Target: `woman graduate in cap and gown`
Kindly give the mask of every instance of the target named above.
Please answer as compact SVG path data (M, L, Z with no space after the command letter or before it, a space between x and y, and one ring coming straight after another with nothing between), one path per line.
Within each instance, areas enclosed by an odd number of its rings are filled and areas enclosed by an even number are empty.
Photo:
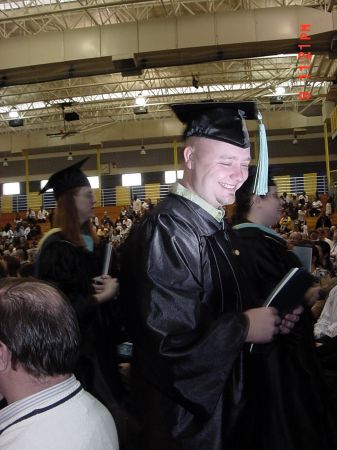
M104 243L98 244L90 222L95 202L95 198L89 182L81 167L88 160L88 157L52 175L40 193L41 194L52 188L57 202L57 207L53 216L53 227L40 242L35 274L38 278L52 283L65 293L75 309L81 330L82 342L79 359L75 373L85 388L102 402L116 417L117 403L122 391L118 373L115 350L118 331L120 327L114 314L114 297L118 294L119 286L116 276L116 265L111 261L109 272L114 278L109 275L103 275Z
M254 354L247 353L247 385L248 399L241 431L238 435L238 447L243 450L337 450L336 404L332 401L316 356L313 335L313 321L311 316L310 303L298 298L298 303L306 304L304 312L290 334L286 336L278 335L269 346L257 348ZM268 182L268 192L261 196L253 194L254 176L252 173L236 194L236 208L233 219L234 227L239 237L238 246L241 262L245 275L245 282L249 287L249 295L245 296L245 308L260 307L274 288L292 267L300 267L301 263L293 253L287 249L287 242L269 227L276 223L281 213L280 201L275 184L270 178ZM312 289L311 295L316 295Z

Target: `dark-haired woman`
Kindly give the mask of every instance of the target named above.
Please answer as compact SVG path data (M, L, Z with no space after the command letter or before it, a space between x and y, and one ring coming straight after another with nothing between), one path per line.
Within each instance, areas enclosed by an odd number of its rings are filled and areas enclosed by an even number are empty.
M247 391L248 399L246 415L243 421L243 432L238 434L238 449L252 450L329 450L337 448L337 434L333 416L329 411L330 406L327 390L316 359L313 335L313 324L310 309L308 304L292 332L288 336L278 335L272 345L254 354L247 353ZM254 177L250 176L236 194L236 212L233 219L236 223L234 228L239 236L240 256L250 291L246 301L246 308L261 306L272 290L291 268L301 265L293 253L288 250L286 241L270 228L277 220L281 211L280 202L275 184L270 180L268 193L264 196L252 195ZM311 290L312 295L318 294Z
M67 295L75 310L79 321L82 338L82 343L79 361L75 371L77 377L86 389L105 404L113 414L117 406L116 402L121 392L121 385L119 379L114 349L117 329L112 309L114 305L113 298L118 294L118 280L108 275L103 275L104 243L98 243L90 221L95 203L94 194L86 177L80 169L84 161L78 163L51 176L47 185L42 192L52 187L58 204L53 216L53 229L49 231L40 243L35 273L39 278L53 283Z

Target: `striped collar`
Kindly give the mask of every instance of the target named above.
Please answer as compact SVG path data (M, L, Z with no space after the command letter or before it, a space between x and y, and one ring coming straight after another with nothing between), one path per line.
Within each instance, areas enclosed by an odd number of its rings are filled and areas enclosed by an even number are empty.
M222 223L225 215L224 209L220 208L216 208L211 205L196 194L189 190L179 183L175 183L172 188L171 192L182 197L187 199L195 203L202 208L207 212L215 219L220 223Z
M64 381L25 398L17 401L0 410L0 433L15 423L24 419L25 416L30 416L36 414L36 411L49 409L49 407L57 406L59 404L64 400L81 390L81 386L78 380L73 375Z

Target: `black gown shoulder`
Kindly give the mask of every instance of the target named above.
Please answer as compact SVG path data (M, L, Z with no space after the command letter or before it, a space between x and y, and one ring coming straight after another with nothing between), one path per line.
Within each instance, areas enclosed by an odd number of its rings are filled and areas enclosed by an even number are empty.
M247 299L248 303L247 306L260 306L268 296L273 289L292 267L301 267L300 262L294 253L288 250L286 241L280 237L271 233L268 233L259 228L251 227L236 229L235 232L239 238L238 243L240 250L241 262L246 278L248 278L251 289L251 299Z

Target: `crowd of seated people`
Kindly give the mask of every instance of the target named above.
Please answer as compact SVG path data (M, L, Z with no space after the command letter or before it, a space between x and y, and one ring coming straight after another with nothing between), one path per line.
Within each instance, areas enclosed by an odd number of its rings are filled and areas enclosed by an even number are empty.
M115 221L111 219L106 210L102 217L93 216L91 219L92 224L99 238L112 243L115 248L122 243L127 237L133 225L140 221L142 217L150 211L154 206L150 198L146 199L143 201L135 196L131 204L127 207L122 207Z
M331 227L330 217L333 211L332 207L333 203L333 200L331 196L321 196L316 193L316 195L310 199L304 190L301 194L295 194L289 195L285 191L280 197L281 203L283 207L284 211L280 221L280 226L282 230L287 232L293 229L294 225L298 225L301 231L306 224L306 219L309 217L317 217L316 228L325 227Z
M30 276L33 272L33 265L37 251L38 242L42 235L40 225L36 223L34 224L22 220L18 213L14 220L14 224L8 223L4 226L0 228L0 278L7 276Z
M305 204L298 203L298 220L292 219L288 212L288 204L283 203L283 210L281 218L274 228L287 242L289 250L293 250L297 246L311 248L312 252L311 265L311 273L315 277L316 281L321 287L321 298L316 301L312 308L313 317L315 322L314 329L314 334L320 351L329 362L328 368L333 370L337 369L337 326L337 230L335 225L333 225L330 218L332 209L328 203L329 214L322 208L319 214L314 230L308 230L306 223L306 216L314 217L317 212L318 204L314 205L316 210L313 214L311 208ZM302 193L302 199L305 199L305 193ZM304 219L302 219L303 210L305 212ZM285 198L283 193L281 200ZM333 367L330 365L333 359Z
M26 214L26 218L22 219L20 213L17 213L12 223L8 223L4 226L0 228L0 278L7 276L31 276L34 272L33 266L38 250L38 243L43 235L39 223L45 222L50 215L43 207L36 213L30 208ZM107 211L105 211L102 217L92 216L92 222L95 232L99 238L112 243L114 248L118 246L125 240L134 224L140 221L144 214L151 210L154 206L150 198L143 201L139 200L135 205L135 200L127 207L122 207L116 220L111 219ZM43 221L41 214L45 215Z

